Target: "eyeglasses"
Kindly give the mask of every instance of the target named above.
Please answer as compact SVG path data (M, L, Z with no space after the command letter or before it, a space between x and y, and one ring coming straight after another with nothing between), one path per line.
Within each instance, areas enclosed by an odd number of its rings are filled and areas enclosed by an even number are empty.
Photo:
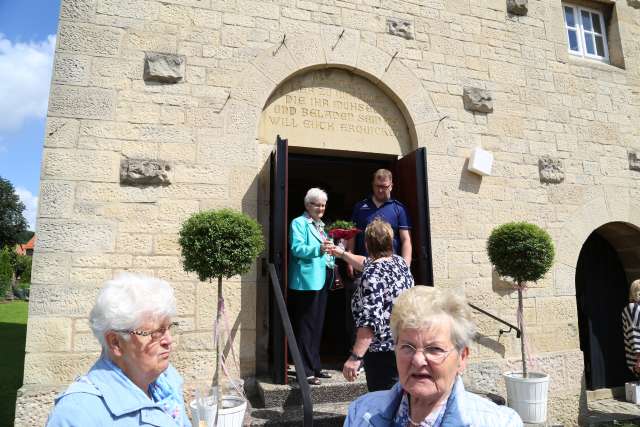
M158 340L164 337L167 332L178 333L179 322L173 322L168 325L164 326L152 331L138 330L129 330L131 329L123 330L114 330L114 332L136 335L144 337L151 336L152 340Z
M391 188L393 184L391 183L387 185L375 184L374 185L375 188L381 190L387 190Z
M439 347L426 347L418 349L410 344L405 343L397 347L397 351L400 356L404 358L410 359L414 357L417 352L422 352L426 360L430 363L435 364L439 364L443 363L450 353L455 350L455 347L448 350L445 350Z
M324 203L317 203L311 202L310 205L317 208L323 208L327 205Z

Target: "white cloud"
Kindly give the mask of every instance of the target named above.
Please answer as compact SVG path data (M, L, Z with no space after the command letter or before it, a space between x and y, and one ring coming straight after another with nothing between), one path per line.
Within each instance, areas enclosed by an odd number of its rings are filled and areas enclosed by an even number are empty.
M24 204L26 208L23 214L28 223L28 228L33 231L35 231L36 220L38 201L38 197L33 195L30 191L24 188L20 187L16 187L15 192L19 197Z
M46 41L23 43L10 41L4 35L0 34L0 95L0 131L18 130L25 119L33 117L43 119L46 115L54 52L55 48L55 35L49 35Z

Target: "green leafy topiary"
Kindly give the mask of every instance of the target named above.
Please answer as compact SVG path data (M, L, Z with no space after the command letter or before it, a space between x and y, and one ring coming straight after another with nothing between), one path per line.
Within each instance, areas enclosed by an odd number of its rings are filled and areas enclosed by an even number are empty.
M228 209L224 209L216 211L205 211L193 215L184 223L180 233L179 243L182 248L183 264L185 271L196 272L201 281L224 277L228 278L238 274L246 273L256 258L264 250L264 241L260 225L256 221L241 213Z
M210 280L214 278L218 278L218 309L215 329L216 361L216 369L213 380L213 384L219 384L219 376L222 369L222 335L220 331L224 301L222 289L222 277L229 278L235 275L247 272L256 258L264 250L264 241L261 228L257 222L246 215L229 209L224 209L215 211L206 211L195 214L185 221L179 234L179 243L182 249L183 266L186 271L195 272L201 281ZM222 394L218 392L218 408L222 407Z
M552 241L548 233L536 225L524 222L513 222L501 225L493 230L488 240L487 247L489 258L500 276L512 278L519 286L525 282L535 282L544 276L553 263L554 255L554 249Z
M555 253L551 238L546 231L536 225L524 222L513 222L504 224L495 228L488 239L487 246L488 255L491 262L500 276L510 278L515 281L518 294L518 300L517 319L521 334L522 372L524 378L528 376L528 357L525 344L525 330L523 308L523 291L527 282L535 282L543 277L552 265Z

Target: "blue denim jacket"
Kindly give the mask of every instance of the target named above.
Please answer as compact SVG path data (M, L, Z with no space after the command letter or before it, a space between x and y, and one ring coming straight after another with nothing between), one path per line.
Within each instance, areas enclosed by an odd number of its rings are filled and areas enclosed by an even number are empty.
M70 385L67 390L55 399L55 406L50 415L46 427L132 427L145 426L168 427L191 427L191 423L185 412L184 402L181 402L181 408L182 416L176 421L163 411L159 404L155 403L139 388L125 376L118 372L116 367L112 362L101 358L94 365L86 375L81 377ZM170 365L160 376L156 382L161 382L177 392L181 399L183 382L178 372Z
M440 427L522 427L523 423L517 413L510 408L497 405L485 398L466 391L461 378L458 377L454 384L452 392L447 402ZM350 405L347 417L344 423L344 427L362 427L366 426L383 427L389 427L393 426L394 419L403 395L403 388L397 383L391 390L372 392L360 397Z

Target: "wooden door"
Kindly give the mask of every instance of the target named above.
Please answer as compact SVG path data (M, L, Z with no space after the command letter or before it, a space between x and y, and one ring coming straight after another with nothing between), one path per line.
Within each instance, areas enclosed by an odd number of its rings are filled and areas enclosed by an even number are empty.
M287 250L288 230L288 220L287 216L288 202L288 191L287 187L288 177L288 141L278 135L274 152L271 154L270 209L269 246L269 261L274 264L285 301L287 296L287 290L288 254ZM272 374L273 381L277 384L287 384L287 341L280 315L273 295L270 296L270 338L269 342Z
M419 148L395 162L394 169L394 197L403 203L407 209L412 226L411 232L412 250L412 262L411 269L417 285L426 285L433 286L434 282L433 278L432 255L430 232L428 189L426 165L426 148Z

